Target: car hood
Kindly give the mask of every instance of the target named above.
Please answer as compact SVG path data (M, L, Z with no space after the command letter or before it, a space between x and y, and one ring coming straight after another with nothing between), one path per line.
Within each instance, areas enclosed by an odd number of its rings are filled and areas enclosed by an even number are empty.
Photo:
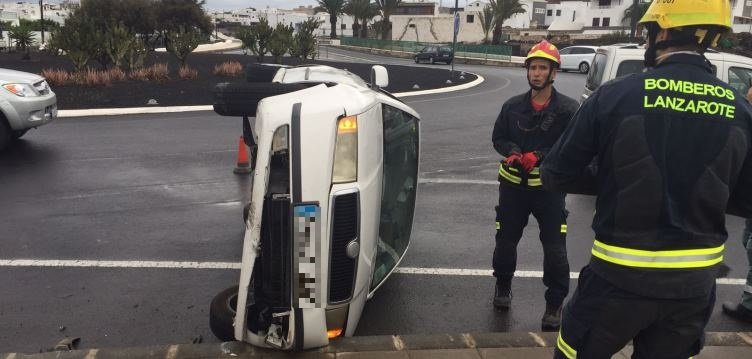
M0 68L0 84L15 83L25 83L32 84L44 80L44 78L36 74L8 69Z

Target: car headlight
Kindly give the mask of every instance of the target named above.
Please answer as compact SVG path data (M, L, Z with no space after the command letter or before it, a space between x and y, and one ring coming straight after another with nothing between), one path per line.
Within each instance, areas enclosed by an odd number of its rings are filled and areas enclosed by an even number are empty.
M31 85L27 84L16 84L10 83L12 84L6 84L2 86L8 91L20 97L29 97L38 96L38 94Z
M357 120L357 116L348 116L339 118L337 125L337 132L334 155L334 159L332 183L342 183L353 182L357 180L358 135Z

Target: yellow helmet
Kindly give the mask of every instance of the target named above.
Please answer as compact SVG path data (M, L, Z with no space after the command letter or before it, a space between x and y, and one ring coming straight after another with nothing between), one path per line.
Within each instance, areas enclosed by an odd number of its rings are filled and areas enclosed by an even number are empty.
M722 27L731 30L732 22L730 0L654 0L642 18L639 22L641 24L652 22L656 22L661 28L666 29L689 26L706 25L713 25Z

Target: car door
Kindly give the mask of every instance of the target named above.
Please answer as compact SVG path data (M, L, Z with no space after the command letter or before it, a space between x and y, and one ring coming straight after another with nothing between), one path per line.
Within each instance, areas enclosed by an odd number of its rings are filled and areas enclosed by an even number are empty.
M573 49L572 47L566 47L568 48L561 49L560 52L561 62L562 60L561 67L563 69L567 69L567 70L572 68L571 63L572 61L571 56L572 58L571 53Z

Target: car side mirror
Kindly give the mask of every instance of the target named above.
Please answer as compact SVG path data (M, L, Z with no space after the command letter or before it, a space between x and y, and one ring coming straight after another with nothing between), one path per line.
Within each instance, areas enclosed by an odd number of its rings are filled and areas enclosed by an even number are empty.
M383 66L379 65L376 65L371 68L371 85L380 88L387 87L389 84L389 78L387 69Z

